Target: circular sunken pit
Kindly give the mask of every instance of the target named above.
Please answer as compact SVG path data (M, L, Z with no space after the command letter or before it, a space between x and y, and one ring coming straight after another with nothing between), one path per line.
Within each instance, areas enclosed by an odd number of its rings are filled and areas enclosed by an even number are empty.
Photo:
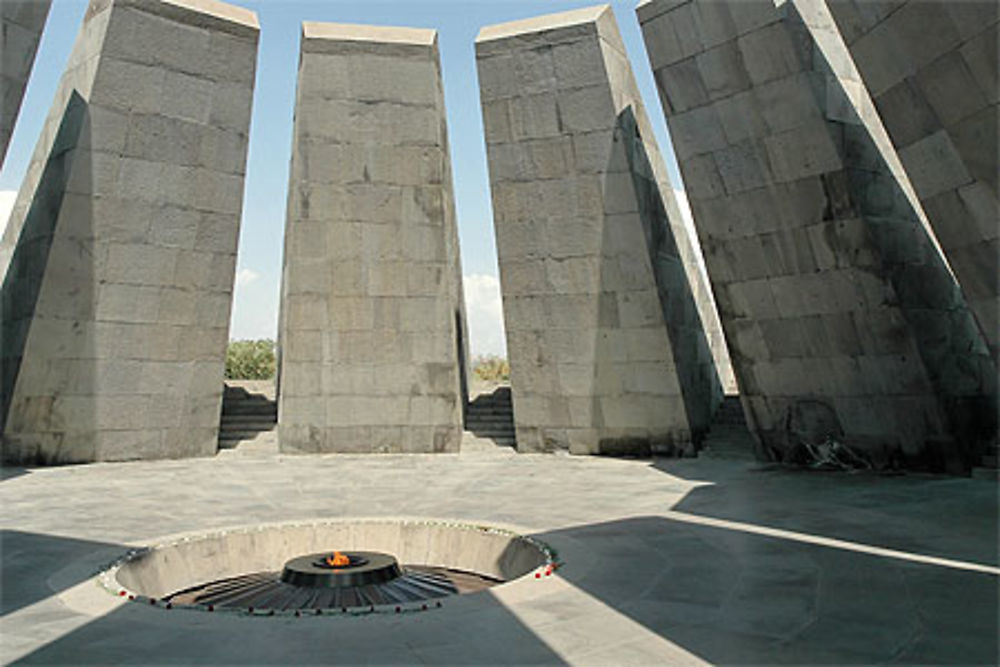
M277 615L423 610L440 605L440 598L478 591L513 580L537 570L551 571L555 561L550 549L538 541L503 528L442 521L375 519L268 525L188 536L132 551L103 572L98 579L113 594L160 607Z

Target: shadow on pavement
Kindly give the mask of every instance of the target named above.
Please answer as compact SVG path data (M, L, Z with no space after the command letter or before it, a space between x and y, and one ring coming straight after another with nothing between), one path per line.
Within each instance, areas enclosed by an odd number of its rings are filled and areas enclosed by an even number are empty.
M99 551L105 554L124 553L128 547L114 544L12 530L2 530L0 534L0 555L2 559L2 570L0 574L0 616L5 616L61 592L65 588L78 584L94 574L103 560L95 558L95 572L85 571L79 577L67 576L60 580L60 590L53 590L51 578L58 573L62 573L78 558L90 556Z
M30 473L29 469L15 466L0 466L0 482L15 478Z
M280 664L360 663L545 664L614 655L629 648L629 640L610 628L589 642L605 649L598 654L559 640L620 614L648 631L655 659L659 638L707 662L722 664L847 664L874 663L995 664L998 650L998 593L995 504L990 505L991 485L951 478L879 478L774 470L748 471L746 465L699 467L696 460L670 460L653 464L673 476L706 482L660 515L629 517L539 533L535 536L554 547L565 564L556 574L572 586L504 606L498 599L456 599L439 612L354 618L265 618L164 610L129 603L68 632L21 658L24 663L121 664L125 663ZM3 536L3 614L8 614L53 595L50 578L73 557L95 562L113 545L8 530ZM587 618L595 607L580 606L581 593L607 608L608 617ZM952 561L921 562L923 555Z
M672 509L698 515L750 523L945 558L995 565L1000 564L1000 485L964 478L916 474L898 476L813 470L753 462L732 461L729 465L704 465L697 459L661 459L655 459L651 467L673 476L706 483L692 490Z
M852 664L876 662L994 664L997 657L998 589L996 575L916 562L653 516L624 519L538 535L561 550L567 564L558 573L573 585L688 652L715 664ZM596 567L575 570L572 555L582 549L596 557Z

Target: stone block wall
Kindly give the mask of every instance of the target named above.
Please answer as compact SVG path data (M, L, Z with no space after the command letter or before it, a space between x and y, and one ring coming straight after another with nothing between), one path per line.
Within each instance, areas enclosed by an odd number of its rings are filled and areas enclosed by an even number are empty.
M213 0L92 0L0 245L0 272L3 276L2 381L3 456L9 461L56 463L211 455L216 451L259 27L254 13Z
M460 446L465 387L465 321L443 97L436 31L306 22L303 32L296 104L279 331L279 439L282 452L455 452Z
M572 453L640 453L688 450L707 426L712 407L721 396L719 381L679 246L680 215L634 81L612 11L607 5L483 28L476 45L498 251L518 447L522 452L567 449Z
M830 8L853 57L956 276L997 359L1000 334L998 279L1000 272L1000 201L998 197L998 115L1000 7L994 0L907 0L888 3L829 0Z
M877 460L962 469L972 463L992 420L989 405L995 398L995 379L983 340L950 274L865 125L792 2L777 10L772 0L717 2L652 0L637 10L694 214L748 416L761 444L762 457L796 457L803 442L817 443L828 435L866 451Z
M0 6L0 168L3 163L38 47L52 0L5 0Z

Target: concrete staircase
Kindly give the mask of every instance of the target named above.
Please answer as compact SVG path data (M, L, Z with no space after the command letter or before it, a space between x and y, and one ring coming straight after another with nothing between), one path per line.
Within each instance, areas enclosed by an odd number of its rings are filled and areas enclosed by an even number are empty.
M478 439L487 439L498 445L512 448L516 446L516 441L511 394L509 387L498 387L492 393L479 395L471 401L466 412L465 425L466 436L471 435Z
M272 391L268 392L266 388L254 386L259 383L227 382L224 392L220 426L219 449L232 449L244 441L253 439L262 433L274 431L277 420L277 406Z
M704 458L750 460L754 460L754 440L748 429L738 395L726 395L721 405L714 416L708 433L702 444L699 456Z
M1000 443L994 441L991 445L986 454L981 458L981 465L972 469L971 474L972 478L987 480L1000 481L1000 466L998 466L998 459L1000 459Z

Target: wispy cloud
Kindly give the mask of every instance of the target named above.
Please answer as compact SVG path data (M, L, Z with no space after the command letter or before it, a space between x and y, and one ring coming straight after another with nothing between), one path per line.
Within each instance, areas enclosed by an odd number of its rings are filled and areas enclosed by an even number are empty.
M260 274L253 270L248 268L241 268L237 270L235 282L236 287L246 286L255 281L260 277Z
M470 349L473 356L482 355L506 356L506 346L500 285L498 278L494 275L482 274L469 274L463 276L463 281L470 341Z

